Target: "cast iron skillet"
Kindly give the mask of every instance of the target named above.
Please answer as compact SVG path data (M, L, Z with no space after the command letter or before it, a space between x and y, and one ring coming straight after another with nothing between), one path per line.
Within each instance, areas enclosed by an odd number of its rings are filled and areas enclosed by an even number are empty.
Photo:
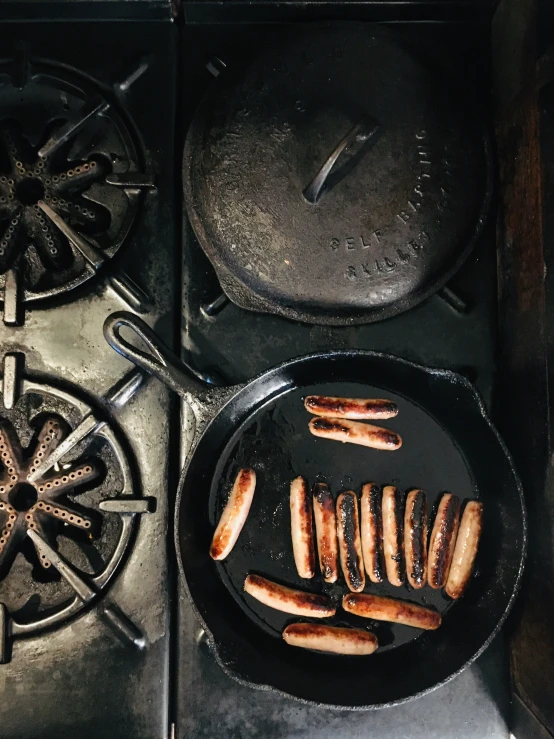
M182 474L176 504L176 543L179 566L197 612L210 639L218 662L231 677L254 687L274 690L301 700L343 708L364 709L397 704L430 691L455 676L484 650L501 627L515 598L521 577L526 543L526 518L522 491L508 451L489 420L480 397L468 381L455 373L423 367L393 356L363 351L318 353L290 361L265 372L247 384L223 388L205 387L163 344L141 319L123 311L109 316L103 329L110 346L180 394L192 407L196 420L194 444ZM373 628L382 647L372 656L356 658L309 652L287 645L279 635L286 624L299 619L269 609L242 592L242 584L248 571L312 591L324 591L338 601L347 588L342 580L330 587L317 576L311 581L301 581L295 572L290 539L288 485L297 474L328 481L335 496L342 488L359 491L363 482L393 483L403 490L421 486L434 504L442 490L453 491L463 499L478 497L484 501L485 523L476 572L466 594L456 603L427 587L417 592L384 584L365 589L431 605L443 612L443 625L434 633L358 619L338 610L333 622ZM402 434L404 445L396 452L383 452L312 437L307 428L309 418L301 399L312 392L393 398L399 406L399 416L384 423ZM211 561L208 552L212 534L237 470L244 465L255 467L258 483L250 515L233 552L223 564ZM134 347L119 331L130 328L146 345L147 351Z

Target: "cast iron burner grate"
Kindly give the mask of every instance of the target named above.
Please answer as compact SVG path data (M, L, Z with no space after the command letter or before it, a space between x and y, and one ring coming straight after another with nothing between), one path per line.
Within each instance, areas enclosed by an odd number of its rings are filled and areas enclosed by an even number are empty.
M150 512L149 499L135 497L136 486L130 452L111 422L76 393L32 378L22 372L21 355L7 354L5 358L0 409L0 663L9 660L7 638L29 635L62 624L95 600L100 600L100 612L121 636L139 646L144 643L141 633L125 615L101 596L131 546L133 528L138 514ZM122 407L142 383L142 376L137 372L120 382L101 402L112 409Z
M0 287L4 294L4 321L16 325L19 303L53 296L70 290L90 278L122 245L139 211L142 190L154 187L151 178L143 174L144 159L132 124L123 111L124 94L149 66L142 62L125 80L110 87L102 86L75 72L43 60L29 61L28 53L21 52L13 59L0 61Z
M43 538L54 543L61 523L90 531L93 521L92 517L78 512L67 499L68 492L78 493L80 488L99 476L99 464L94 461L71 464L38 482L30 482L29 477L67 435L67 425L52 415L44 421L36 439L28 450L24 449L13 425L6 421L0 422L0 457L4 470L0 482L0 513L5 517L0 535L0 577L7 574L20 544L29 529L34 530ZM51 564L45 554L35 545L40 564L48 568Z

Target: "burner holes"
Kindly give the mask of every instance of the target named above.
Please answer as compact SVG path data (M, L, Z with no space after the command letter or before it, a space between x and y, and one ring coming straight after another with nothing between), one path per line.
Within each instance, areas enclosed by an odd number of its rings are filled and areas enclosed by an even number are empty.
M37 491L34 486L28 483L22 483L11 492L9 496L9 501L16 511L27 511L37 503L38 496Z
M18 183L16 189L16 194L20 202L24 205L30 206L35 204L44 197L45 191L43 183L39 179L33 178L26 178Z
M84 524L83 524L85 528L90 528L91 524L89 521L85 521Z

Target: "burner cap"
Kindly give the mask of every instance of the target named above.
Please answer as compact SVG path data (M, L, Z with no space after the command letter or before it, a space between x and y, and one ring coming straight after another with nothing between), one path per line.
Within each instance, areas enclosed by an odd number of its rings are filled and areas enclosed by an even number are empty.
M447 85L438 70L425 66L389 32L368 24L303 27L263 53L243 74L221 73L198 109L187 137L184 158L185 197L190 219L201 244L214 265L226 294L242 307L315 323L342 324L375 321L406 310L436 291L455 272L469 252L482 225L490 197L490 163L483 128L472 107Z

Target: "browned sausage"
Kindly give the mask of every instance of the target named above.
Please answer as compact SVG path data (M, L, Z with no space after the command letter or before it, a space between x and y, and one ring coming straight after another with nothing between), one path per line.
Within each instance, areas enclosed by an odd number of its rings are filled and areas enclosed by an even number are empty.
M340 654L353 655L367 655L373 653L378 647L376 635L361 629L354 629L310 623L298 623L287 626L283 632L283 638L290 645L303 648Z
M388 580L392 585L399 586L403 584L405 579L403 535L403 495L394 486L385 486L383 490L382 499L383 533L383 545L385 565Z
M446 586L446 593L452 598L456 599L461 596L468 584L476 557L482 529L483 513L483 504L477 501L469 501L464 510L458 531L451 567Z
M427 581L427 549L428 527L427 504L425 492L418 490L413 490L407 495L404 522L404 543L407 579L412 587L418 589L423 587Z
M460 514L460 501L458 497L446 492L441 498L435 519L429 543L428 564L428 582L431 587L437 589L442 588L445 584L449 574L458 530Z
M342 570L348 587L351 591L356 592L363 590L365 583L365 577L360 535L357 497L353 491L348 491L339 495L337 502L337 536L339 544L339 550Z
M382 494L380 488L374 483L368 483L363 486L360 506L361 510L361 537L363 558L366 572L372 582L378 583L384 581L383 542L382 507Z
M256 485L256 475L253 469L244 468L239 471L227 503L224 509L213 537L210 550L210 556L215 560L222 560L226 558L233 548L248 516Z
M394 599L362 593L364 594L348 594L343 597L342 605L344 610L355 615L381 621L393 622L428 630L437 629L441 623L441 616L436 611L414 604Z
M259 601L274 609L295 615L322 618L334 615L336 610L325 596L299 591L273 582L263 577L251 574L246 577L244 585L244 590Z
M315 561L312 518L312 499L306 481L303 477L298 477L291 482L290 495L291 533L294 557L297 570L300 577L308 579L313 577L315 573Z
M342 419L316 417L309 422L309 428L312 434L318 437L361 445L381 450L397 450L402 444L402 438L395 432L385 428L359 422Z
M316 483L313 488L313 507L320 569L325 581L333 584L338 578L338 550L335 505L327 484L323 483Z
M398 415L398 407L394 402L384 399L362 399L312 395L306 397L304 404L306 409L311 413L318 416L334 418L361 419L388 419Z

